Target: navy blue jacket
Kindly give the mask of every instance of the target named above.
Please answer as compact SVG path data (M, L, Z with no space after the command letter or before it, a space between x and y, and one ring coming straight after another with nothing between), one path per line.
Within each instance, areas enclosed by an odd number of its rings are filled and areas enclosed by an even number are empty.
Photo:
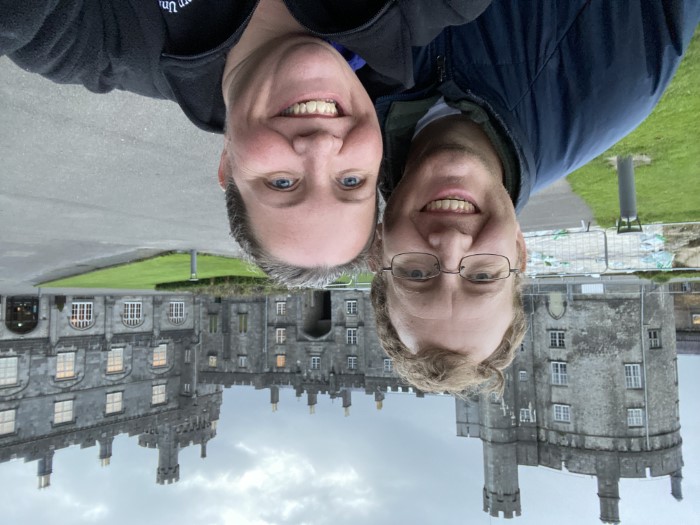
M383 128L391 128L389 114L406 115L406 100L416 102L439 94L452 101L469 100L484 108L516 163L516 171L505 184L518 211L522 208L531 194L573 171L603 152L631 131L651 112L673 75L700 19L700 0L576 0L556 1L495 0L476 21L457 27L447 28L431 43L414 51L415 87L407 92L378 98L376 105ZM410 133L396 134L396 127L385 135L386 170L383 191L386 198L400 178L410 142ZM413 129L404 119L402 127Z
M227 54L239 41L259 0L56 0L0 0L0 55L6 54L22 68L42 75L56 82L82 84L89 90L100 93L120 89L151 97L174 100L197 126L208 131L223 132L225 112L221 81ZM289 11L310 33L341 44L360 55L367 63L359 75L364 84L381 93L412 86L412 47L426 45L446 26L465 24L480 15L491 0L300 0L284 0Z

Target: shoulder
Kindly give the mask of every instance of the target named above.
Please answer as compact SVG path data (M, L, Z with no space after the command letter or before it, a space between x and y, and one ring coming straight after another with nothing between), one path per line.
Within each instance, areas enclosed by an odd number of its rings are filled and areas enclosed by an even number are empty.
M158 2L130 0L77 0L69 2L57 0L48 1L30 0L19 2L12 0L0 0L0 51L26 70L40 74L56 82L82 84L92 91L104 92L114 88L120 88L157 96L156 89L138 86L146 76L150 76L162 49L165 32Z

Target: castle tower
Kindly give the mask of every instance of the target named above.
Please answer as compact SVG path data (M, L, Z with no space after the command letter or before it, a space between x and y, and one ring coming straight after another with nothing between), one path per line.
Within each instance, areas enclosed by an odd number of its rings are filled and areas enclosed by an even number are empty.
M376 408L378 410L382 410L383 406L383 401L385 397L384 393L378 390L374 393Z
M314 415L315 411L315 407L317 404L317 393L307 392L307 403L309 407L309 413Z
M274 386L270 387L270 402L272 407L272 411L275 412L277 411L279 400L279 389L277 386Z
M108 466L110 463L112 455L112 449L113 437L109 436L104 438L98 439L99 447L100 447L99 454L100 463L102 467Z
M673 496L676 500L680 502L683 498L682 491L682 480L683 478L681 469L680 469L670 475L671 483L671 492Z
M43 457L39 459L37 468L38 484L38 488L42 489L46 488L50 486L50 482L52 471L52 462L54 454L54 450L50 450L45 453Z
M156 480L158 484L168 484L179 481L179 461L178 463L179 448L173 428L167 427L160 427L158 437L159 461Z
M346 417L350 415L350 407L352 404L351 395L351 391L349 390L344 390L342 393L342 403Z
M507 443L499 443L483 441L484 469L483 510L495 518L501 516L508 519L521 515L521 505L518 475L517 448L517 442Z
M619 510L619 482L620 476L618 459L614 457L607 457L603 456L596 459L596 470L598 486L598 494L600 505L600 521L606 524L615 524L620 523Z

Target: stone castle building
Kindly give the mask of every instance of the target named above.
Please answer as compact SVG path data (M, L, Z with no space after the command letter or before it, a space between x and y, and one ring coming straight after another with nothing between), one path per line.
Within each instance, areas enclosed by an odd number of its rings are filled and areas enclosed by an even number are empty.
M0 462L18 458L36 462L40 488L49 486L54 452L74 444L86 448L99 444L99 459L104 466L110 464L112 439L119 434L137 435L140 446L158 449L157 483L169 483L179 480L178 450L186 446L200 444L202 457L206 457L206 443L215 436L222 399L222 386L245 385L269 389L273 409L277 408L280 388L293 388L299 397L305 394L312 413L319 395L341 398L344 411L349 414L353 390L373 395L380 409L387 391L414 392L400 382L377 342L369 299L366 293L317 291L279 297L234 300L186 295L66 296L0 297Z
M670 283L669 288L674 298L675 319L677 336L677 350L679 354L683 353L700 355L700 281L688 281Z
M37 462L39 486L48 486L55 451L74 444L87 447L99 444L99 460L108 465L113 437L121 433L137 436L140 446L158 449L157 483L167 483L179 480L178 450L186 446L199 444L205 457L207 442L215 437L224 387L242 385L269 390L271 409L277 410L281 389L293 389L298 397L304 397L312 414L320 396L337 398L346 414L350 412L353 392L374 397L380 409L388 391L423 396L400 382L378 343L368 294L356 290L338 291L312 291L259 298L219 298L184 295L2 297L0 326L0 462L16 458ZM597 476L602 522L619 523L619 478L670 475L673 495L681 499L682 464L672 297L662 288L648 289L636 282L574 283L529 286L524 298L531 329L508 372L504 396L456 401L457 435L482 438L484 453L484 510L495 516L513 517L521 514L518 465L543 466Z
M512 366L508 369L506 387L502 396L491 395L456 401L457 435L482 439L484 462L483 509L492 516L512 517L522 515L517 466L542 466L597 477L601 519L602 523L619 523L619 479L669 476L673 498L681 499L682 459L678 399L678 384L673 300L664 287L651 287L636 281L580 283L571 281L548 285L532 285L525 288L525 307L529 322L529 330Z

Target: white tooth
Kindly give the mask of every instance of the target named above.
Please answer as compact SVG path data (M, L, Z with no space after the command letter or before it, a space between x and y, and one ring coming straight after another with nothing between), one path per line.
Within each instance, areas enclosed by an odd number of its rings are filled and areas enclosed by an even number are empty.
M440 201L434 201L432 204L434 209L441 209L442 205L442 202Z
M465 209L465 202L463 201L458 201L458 209L463 210Z
M306 114L307 112L307 108L305 103L300 103L300 114Z
M316 111L321 114L325 114L326 112L326 103L322 101L317 101L316 104Z
M298 115L300 113L300 109L299 104L295 104L292 108L292 111L294 115Z
M457 210L458 206L458 201L452 200L450 200L449 203L450 210Z
M317 103L314 101L310 101L306 103L306 108L308 113L312 113L316 111Z

